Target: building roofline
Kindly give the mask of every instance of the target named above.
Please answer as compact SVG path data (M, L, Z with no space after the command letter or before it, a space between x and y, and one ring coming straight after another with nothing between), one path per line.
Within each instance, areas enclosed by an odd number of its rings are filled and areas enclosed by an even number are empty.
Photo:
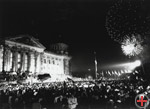
M68 55L60 54L55 53L47 50L44 50L45 53L53 54L54 55L66 57L71 59L72 57Z

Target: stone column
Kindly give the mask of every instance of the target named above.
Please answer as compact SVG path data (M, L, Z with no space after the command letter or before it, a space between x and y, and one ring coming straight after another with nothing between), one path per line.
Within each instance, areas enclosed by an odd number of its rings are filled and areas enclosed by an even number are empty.
M31 52L31 61L30 70L33 74L34 73L35 67L35 61L34 52Z
M11 64L12 65L11 52L10 48L9 50L8 48L8 69L6 70L11 71L11 66L12 68Z
M20 71L23 72L24 60L24 56L23 58L24 54L24 53L21 49L21 60L20 67Z
M16 51L12 50L12 72L16 71L15 70L15 52Z
M12 49L12 69L11 67L12 72L17 72L18 64L18 51L16 49Z
M10 48L7 44L5 47L4 60L5 58L4 63L5 61L4 65L5 63L4 70L6 71L10 71L10 55L11 53Z
M21 71L24 72L25 72L25 52L22 52L22 61L21 66L22 64Z
M66 64L65 63L66 59L63 59L63 64L64 70L64 74L66 74Z
M11 57L10 62L10 71L12 71L12 67L13 57L13 53L11 49L10 51L10 59Z
M28 64L27 71L30 72L31 70L31 51L29 51L28 54Z
M5 71L8 71L9 65L9 50L6 46L5 55Z
M4 46L0 45L0 72L2 72L3 60L3 47Z
M35 57L35 71L33 72L37 73L38 69L37 71L38 59L39 53L37 52L36 51L34 55Z
M42 53L44 52L40 53L40 67L39 72L42 73L43 71L43 57L44 53Z
M18 68L18 50L16 50L14 56L15 54L15 72L17 72Z
M3 49L3 56L2 67L2 71L4 74L5 68L5 64L6 60L5 62L5 56L6 52L4 51L6 51L6 47L4 46L6 46L4 42Z

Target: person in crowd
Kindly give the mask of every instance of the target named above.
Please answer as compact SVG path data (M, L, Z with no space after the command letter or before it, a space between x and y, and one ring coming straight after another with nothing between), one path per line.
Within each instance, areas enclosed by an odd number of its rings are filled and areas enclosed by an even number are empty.
M96 108L111 109L115 108L120 109L125 108L127 109L132 106L132 107L135 106L134 102L133 102L137 94L146 93L149 97L150 93L150 85L146 83L145 85L145 81L136 80L138 81L125 81L120 80L116 81L102 81L98 82L94 81L87 81L63 82L42 83L30 84L18 84L14 85L10 84L6 84L4 88L0 87L0 109L45 109L87 109L87 108L91 109Z
M35 99L33 103L32 104L32 109L42 109L40 102L41 102L41 99Z
M68 109L76 109L77 105L78 105L77 98L72 94L71 93L68 97Z

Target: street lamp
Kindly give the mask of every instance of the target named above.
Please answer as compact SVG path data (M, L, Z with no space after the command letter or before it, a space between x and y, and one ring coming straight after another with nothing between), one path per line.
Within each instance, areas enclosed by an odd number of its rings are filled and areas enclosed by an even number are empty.
M94 52L95 58L95 62L94 60L95 64L95 79L97 79L97 63L96 52Z

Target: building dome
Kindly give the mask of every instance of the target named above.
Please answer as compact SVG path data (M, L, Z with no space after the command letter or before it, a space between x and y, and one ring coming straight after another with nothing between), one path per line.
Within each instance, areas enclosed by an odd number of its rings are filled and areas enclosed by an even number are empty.
M60 54L64 54L68 55L68 45L63 43L56 43L51 45L50 44L50 49L56 53Z

